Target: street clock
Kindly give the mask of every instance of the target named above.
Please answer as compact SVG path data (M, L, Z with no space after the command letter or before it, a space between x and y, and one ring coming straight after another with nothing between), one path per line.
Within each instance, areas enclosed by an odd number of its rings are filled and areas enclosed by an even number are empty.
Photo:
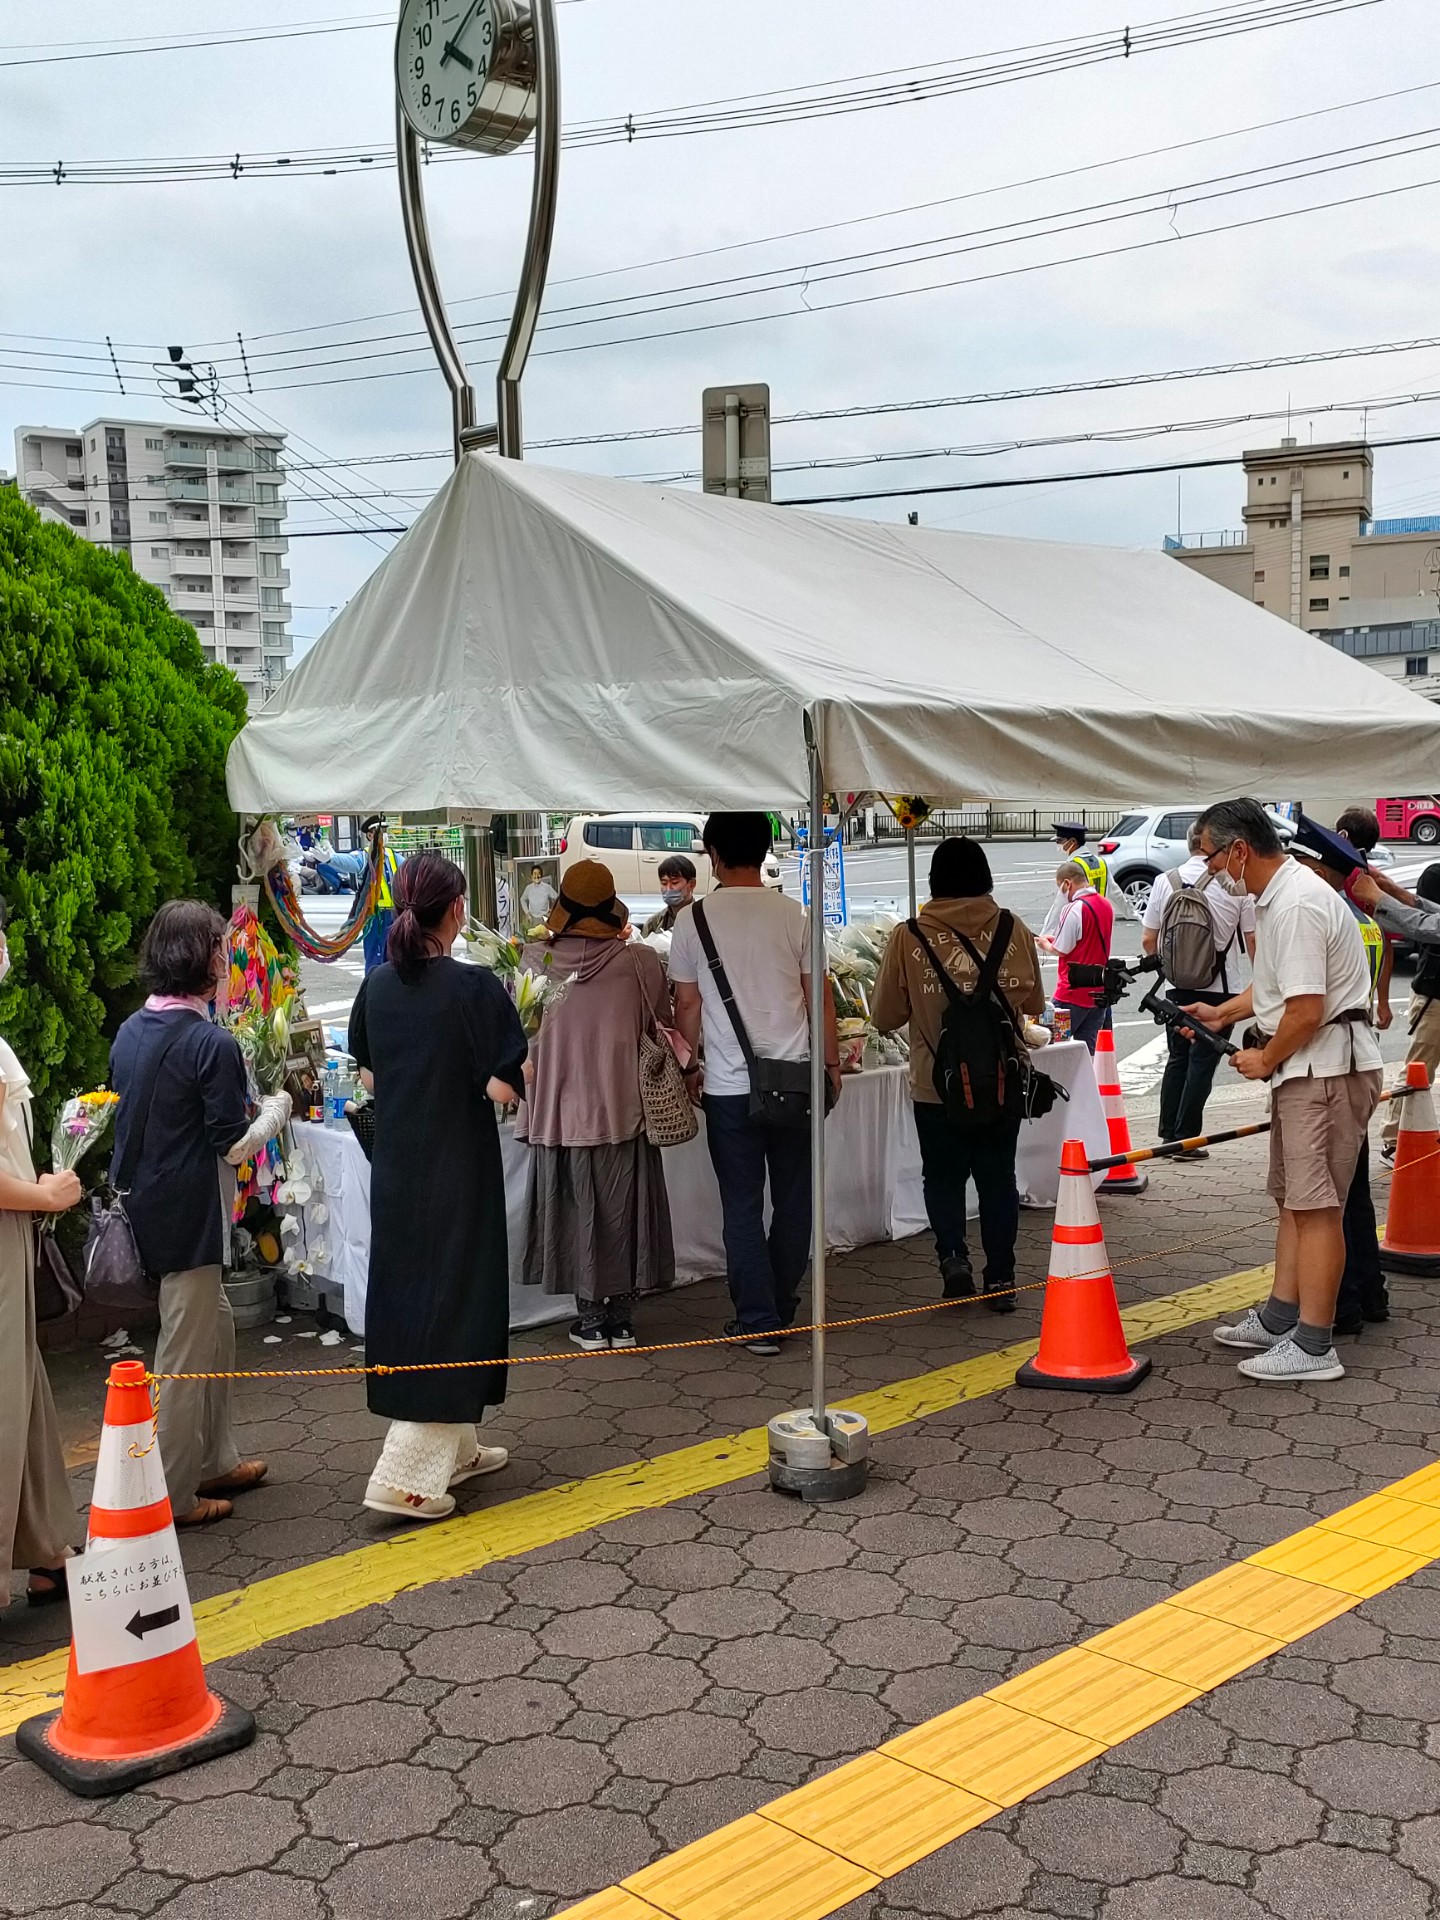
M530 8L519 0L402 0L395 50L397 97L406 122L421 139L495 155L506 154L521 146L535 128L537 109L537 68L534 25Z

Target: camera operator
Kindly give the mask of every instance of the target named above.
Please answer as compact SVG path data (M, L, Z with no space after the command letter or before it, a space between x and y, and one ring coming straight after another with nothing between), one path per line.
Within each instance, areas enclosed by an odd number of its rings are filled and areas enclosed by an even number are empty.
M1177 1005L1200 1003L1217 1006L1227 1000L1238 983L1238 957L1232 953L1242 939L1252 961L1255 953L1255 905L1248 895L1236 896L1210 874L1200 849L1199 825L1191 825L1188 838L1189 858L1177 869L1159 874L1154 882L1142 921L1142 951L1147 955L1160 953L1169 986L1165 997ZM1160 1090L1158 1130L1161 1142L1190 1139L1203 1133L1204 1111L1220 1056L1217 1050L1170 1026L1166 1028L1168 1053ZM1206 957L1199 970L1208 973L1203 980L1176 960L1176 954L1193 943L1179 939L1175 913L1166 914L1172 899L1192 888L1202 902L1210 923L1210 941L1201 941ZM1181 1158L1207 1158L1207 1149L1199 1148ZM1217 955L1219 965L1209 972L1209 960Z
M1255 799L1218 802L1197 822L1207 869L1255 899L1256 947L1252 986L1218 1006L1194 1005L1185 1009L1213 1031L1252 1017L1258 1025L1232 1063L1247 1079L1272 1081L1269 1190L1279 1209L1272 1294L1265 1304L1214 1334L1220 1344L1253 1352L1238 1370L1254 1379L1331 1381L1344 1375L1332 1342L1335 1305L1345 1260L1342 1209L1381 1087L1381 1054L1369 1021L1370 977L1358 924L1341 896L1287 855L1270 819Z
M1051 944L1060 961L1054 1002L1071 1010L1071 1038L1083 1041L1093 1056L1100 1031L1110 1024L1110 1011L1097 988L1074 985L1070 977L1070 965L1102 966L1109 960L1115 913L1109 901L1097 892L1084 867L1072 859L1059 867L1056 883L1066 902Z

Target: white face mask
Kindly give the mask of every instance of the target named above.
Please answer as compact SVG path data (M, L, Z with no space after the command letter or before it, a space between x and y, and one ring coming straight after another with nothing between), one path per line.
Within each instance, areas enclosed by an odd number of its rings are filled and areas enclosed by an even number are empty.
M4 982L11 969L11 961L8 949L8 944L0 943L0 983Z
M1243 881L1248 861L1242 860L1239 874L1231 873L1229 862L1229 853L1227 849L1226 866L1220 872L1218 876L1220 884L1230 894L1237 897L1243 897L1247 891Z

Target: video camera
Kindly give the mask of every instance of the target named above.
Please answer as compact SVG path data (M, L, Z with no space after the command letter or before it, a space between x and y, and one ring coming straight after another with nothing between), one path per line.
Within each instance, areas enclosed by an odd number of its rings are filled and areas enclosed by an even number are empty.
M1123 998L1134 980L1147 973L1161 974L1162 969L1159 956L1148 955L1129 963L1112 957L1099 966L1073 962L1068 969L1070 983L1077 987L1099 990L1099 1006L1111 1008ZM1231 1042L1187 1016L1175 1002L1159 997L1159 981L1140 998L1139 1005L1159 1023L1181 1033L1188 1039L1197 1039L1223 1055L1240 1051Z

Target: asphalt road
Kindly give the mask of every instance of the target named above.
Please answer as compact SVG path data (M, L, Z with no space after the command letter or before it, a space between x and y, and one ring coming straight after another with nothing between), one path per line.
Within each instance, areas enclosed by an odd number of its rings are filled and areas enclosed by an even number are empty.
M1137 1145L1149 1135L1165 1054L1164 1032L1135 1005L1146 984L1142 981L1114 1011L1115 1042ZM995 880L995 897L1037 931L1053 898L1058 852L1050 842L992 842L986 848ZM908 909L904 843L891 846L852 848L845 854L847 894L853 917L863 920L882 914L904 915ZM359 946L337 964L302 963L301 977L311 1011L342 1032L363 971ZM1222 1067L1214 1098L1214 1123L1260 1117L1265 1095ZM1395 1024L1381 1039L1386 1062L1403 1059L1408 980L1398 975L1391 993ZM317 929L334 930L343 921L351 899L309 895L304 900L306 915ZM1140 928L1134 920L1116 920L1115 955L1132 959L1140 953ZM922 842L916 850L919 897L924 900L931 847ZM793 855L781 860L786 891L799 897L799 866ZM637 899L627 903L637 921L661 903ZM1054 961L1045 958L1046 986L1054 985Z

